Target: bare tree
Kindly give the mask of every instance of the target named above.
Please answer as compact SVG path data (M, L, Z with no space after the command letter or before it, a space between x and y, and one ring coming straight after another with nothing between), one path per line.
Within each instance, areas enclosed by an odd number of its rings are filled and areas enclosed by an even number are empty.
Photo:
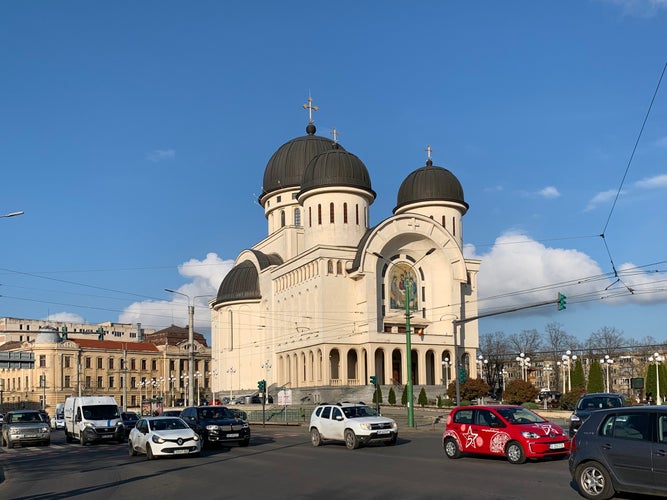
M618 330L614 327L609 327L605 326L594 332L586 339L585 344L588 354L592 356L599 355L608 355L612 357L616 357L621 354L626 341L621 330Z
M487 372L487 382L491 388L495 391L499 390L502 384L502 372L508 359L511 359L509 344L505 333L501 331L482 334L479 337L479 347L482 354L489 361L485 368Z
M539 333L535 328L530 330L523 330L520 332L509 335L508 340L510 349L513 349L515 354L524 353L527 355L533 355L541 350L541 337Z
M561 372L559 363L562 359L562 355L568 350L573 350L579 348L579 342L573 335L569 334L565 331L560 323L554 322L546 325L545 330L544 346L545 350L544 357L552 363L551 367L553 371L555 379L554 387L561 387Z

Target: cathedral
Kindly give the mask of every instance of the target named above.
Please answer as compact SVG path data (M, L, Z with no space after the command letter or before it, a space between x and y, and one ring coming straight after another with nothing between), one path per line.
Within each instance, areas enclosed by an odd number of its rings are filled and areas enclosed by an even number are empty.
M256 391L260 380L265 380L272 393L274 388L309 389L367 385L373 375L379 384L401 386L408 380L408 365L414 385L442 385L475 369L474 357L478 344L477 321L464 321L477 315L477 275L481 261L464 258L462 247L462 219L468 209L461 184L452 171L433 165L429 147L424 165L408 174L398 189L393 215L370 227L370 208L376 197L366 165L336 141L317 135L312 112L317 109L310 98L304 106L310 113L305 135L289 140L274 152L264 170L262 192L259 199L267 225L267 236L239 254L231 271L225 276L214 299L210 302L212 325L212 367L217 375L212 381L214 391Z

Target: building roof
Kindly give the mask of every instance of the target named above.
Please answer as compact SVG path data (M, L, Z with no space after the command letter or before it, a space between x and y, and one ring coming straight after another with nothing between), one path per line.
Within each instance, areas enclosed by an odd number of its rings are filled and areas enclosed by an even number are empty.
M293 139L282 145L270 158L265 169L263 180L263 192L259 199L261 201L268 193L290 187L297 187L301 185L304 172L308 164L314 157L323 152L332 149L336 143L330 139L315 135L316 127L310 122L306 128L307 135Z
M400 208L409 204L427 201L445 201L459 203L464 205L466 212L469 206L465 201L462 185L455 175L445 168L433 166L432 161L429 159L424 167L418 169L409 174L400 186L397 197L397 204L394 210L394 214Z
M159 352L155 344L147 342L134 342L122 341L100 340L72 338L68 340L75 343L80 347L90 349L113 350L139 351L146 352Z
M176 346L188 340L189 334L189 327L182 327L172 324L171 326L144 336L144 341L156 345L167 345L165 344ZM208 348L206 338L201 334L193 331L193 337L195 341Z
M301 185L300 195L310 190L322 187L338 186L358 188L370 192L375 199L376 194L371 188L371 180L367 169L363 162L355 155L344 150L336 144L333 149L321 153L313 158L306 167Z
M245 260L232 268L223 280L218 292L215 303L227 302L239 300L248 300L261 299L261 295L258 272L255 264L248 260Z

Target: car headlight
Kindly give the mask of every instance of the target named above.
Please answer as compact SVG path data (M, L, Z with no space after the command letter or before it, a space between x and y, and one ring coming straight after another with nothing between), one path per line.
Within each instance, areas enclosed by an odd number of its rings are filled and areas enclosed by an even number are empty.
M49 432L49 428L48 426L44 426L41 428L41 432L43 433L47 433Z
M8 432L11 434L15 434L19 432L19 429L14 427L9 427Z
M85 422L85 427L88 428L93 428L95 427L93 423L89 422Z
M579 422L581 420L580 417L575 414L572 414L570 417L570 421L573 422Z
M193 437L191 438L195 441L199 441L200 438L198 434L195 433Z
M524 431L521 433L523 437L528 438L538 438L541 437L537 434L533 432L528 431Z
M120 421L116 423L116 427L122 427L125 425Z
M213 430L218 430L219 428L219 426L217 425L211 424L206 426L206 429L210 431Z
M392 428L393 430L397 430L398 427L396 422L393 422L392 424Z
M151 441L158 444L161 444L165 442L164 438L161 437L161 436L153 434L151 438Z
M249 424L246 422L244 422L242 428L245 429L249 428Z
M371 424L366 423L362 423L361 425L360 423L360 428L364 430L371 430Z

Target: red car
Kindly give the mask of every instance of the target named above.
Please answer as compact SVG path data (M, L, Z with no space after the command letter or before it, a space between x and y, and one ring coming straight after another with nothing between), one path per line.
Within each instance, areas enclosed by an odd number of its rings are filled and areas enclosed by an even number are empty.
M505 456L511 464L522 464L528 459L538 459L548 457L566 458L570 451L570 439L560 426L546 420L529 409L519 406L495 405L493 406L464 406L454 408L448 417L442 439L442 443L446 456L452 459L459 458L463 453Z

